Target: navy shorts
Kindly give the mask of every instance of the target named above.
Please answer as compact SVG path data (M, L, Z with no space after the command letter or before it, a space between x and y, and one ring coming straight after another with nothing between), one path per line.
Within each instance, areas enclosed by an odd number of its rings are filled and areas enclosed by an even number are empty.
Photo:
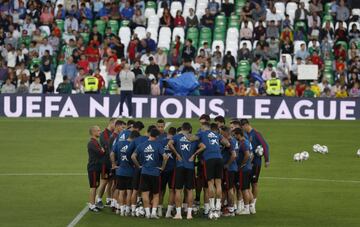
M100 171L88 171L88 176L89 184L90 188L97 188L99 186L100 178Z
M251 173L252 177L251 175L251 183L257 183L259 179L261 169L261 165L253 165Z

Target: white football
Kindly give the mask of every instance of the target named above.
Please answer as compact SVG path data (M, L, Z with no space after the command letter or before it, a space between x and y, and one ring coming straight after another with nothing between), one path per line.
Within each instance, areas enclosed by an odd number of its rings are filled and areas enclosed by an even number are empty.
M301 158L301 154L300 153L296 153L296 155L295 153L293 157L294 161L300 162L299 161L303 160Z
M318 144L314 144L316 145L313 145L313 151L315 152L319 152L319 151L321 147L322 146Z
M327 154L329 151L328 152L328 148L325 144L324 146L323 144L322 149L323 154Z
M360 157L360 149L358 149L357 152L357 156Z
M144 208L142 207L138 207L135 209L135 213L136 217L143 217L145 214Z
M261 157L262 155L263 157L263 148L260 144L259 147L258 145L255 151L256 154Z
M300 153L300 156L302 160L308 160L309 158L309 153L306 151L304 151Z

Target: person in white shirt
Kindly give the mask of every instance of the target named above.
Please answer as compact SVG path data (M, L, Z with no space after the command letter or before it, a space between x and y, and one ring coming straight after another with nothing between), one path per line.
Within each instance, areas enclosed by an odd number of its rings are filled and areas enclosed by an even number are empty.
M253 35L253 31L252 29L248 27L248 21L246 21L245 20L244 25L240 30L240 36L241 40L251 40Z
M135 78L135 74L131 71L130 70L130 65L126 63L121 71L119 75L120 83L120 91L121 89L120 96L120 115L123 115L123 105L126 100L126 102L128 110L128 116L126 116L132 118L132 100L133 90Z
M66 19L64 24L64 28L66 28L66 29L70 27L72 29L70 30L74 30L78 31L78 21L77 19L73 17L74 16L70 14L67 19Z
M43 86L40 82L40 77L35 77L35 81L30 85L29 89L29 93L32 94L42 94L43 92Z
M273 20L276 22L276 26L279 26L280 25L282 20L284 19L283 16L277 13L276 10L275 6L272 6L271 10L267 12L266 19L267 24L271 23L269 22Z
M10 68L15 68L16 64L16 60L17 54L15 50L15 48L14 48L10 45L8 46L7 59L7 66Z
M285 78L291 79L290 78L290 63L287 62L286 55L282 55L281 60L277 65L277 74L279 78L281 81Z
M141 56L140 60L143 65L149 65L150 63L149 58L151 57L155 58L154 57L151 53L152 52L148 51L146 53Z
M7 77L5 84L2 85L1 92L3 94L12 94L16 92L16 89L14 84L12 84L10 79L8 78Z
M42 43L39 48L39 57L41 58L44 54L45 51L48 50L51 57L53 54L53 47L49 44L48 43L48 39L46 38L44 38Z
M31 36L32 34L36 29L36 28L35 24L32 23L31 18L30 16L26 16L25 23L23 25L21 30L24 31L22 30L26 30L28 35Z

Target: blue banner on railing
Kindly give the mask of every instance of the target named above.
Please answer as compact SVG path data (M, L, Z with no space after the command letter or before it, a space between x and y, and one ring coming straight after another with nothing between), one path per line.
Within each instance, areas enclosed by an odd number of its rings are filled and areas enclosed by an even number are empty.
M356 120L360 119L360 99L324 99L320 98L314 99L293 98L281 97L224 97L220 96L204 97L192 96L194 97L152 96L134 96L132 100L135 118L196 118L205 113L210 114L212 118L220 114L227 117L238 118L273 119L316 119L331 120L335 119L346 120ZM27 95L21 96L0 94L0 117L119 117L120 96L114 95L105 96L103 95ZM123 116L127 116L127 108L125 104Z

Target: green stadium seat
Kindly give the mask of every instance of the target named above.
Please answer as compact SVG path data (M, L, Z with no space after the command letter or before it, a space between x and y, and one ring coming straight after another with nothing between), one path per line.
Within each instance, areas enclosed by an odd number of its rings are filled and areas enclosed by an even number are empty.
M19 38L20 43L25 44L25 45L28 49L32 40L32 37L27 35L28 36L23 36Z
M334 83L334 80L333 71L327 71L325 70L323 74L323 78L326 78L331 85L335 84Z
M98 31L99 33L103 35L104 35L105 31L105 27L106 27L105 21L101 20L96 20L95 23L96 27L97 25Z
M296 22L295 26L295 30L299 30L300 27L303 27L305 30L306 32L307 28L306 23L302 21L297 21L299 22Z
M89 39L89 33L80 33L80 34L83 39L86 45L87 43L88 45Z
M152 1L148 1L146 4L146 8L152 8L156 10L157 7L156 2Z
M112 33L116 34L116 35L118 34L119 26L118 21L116 20L109 20L107 24L107 26L111 28Z
M109 94L112 95L118 94L118 86L116 82L116 80L111 80L109 81L108 90Z
M201 29L200 34L200 38L199 42L201 46L204 42L208 42L209 46L211 46L212 40L212 32L210 28L207 28L205 27Z
M332 72L333 68L333 61L331 60L325 60L324 63L325 70L331 70Z
M59 26L59 28L63 33L64 31L64 20L58 19L56 19L56 24L58 28Z
M217 27L224 26L224 28L226 28L227 22L226 23L226 18L225 16L220 14L221 15L218 15L215 19L215 26Z
M31 61L29 68L30 72L34 71L33 70L34 65L38 65L40 68L41 62L41 58L33 58Z
M270 64L274 65L273 66L273 67L277 67L278 62L275 60L270 60L267 62L267 66Z
M323 23L325 23L327 21L333 22L333 17L330 15L324 15L322 19Z
M324 6L323 15L330 15L331 13L331 7L332 3L330 1L328 4L327 2Z
M120 24L120 27L128 27L130 25L130 21L128 20L122 20Z
M343 46L347 52L348 48L348 43L343 41L339 41L335 43L337 44L335 45L339 45L339 44Z

